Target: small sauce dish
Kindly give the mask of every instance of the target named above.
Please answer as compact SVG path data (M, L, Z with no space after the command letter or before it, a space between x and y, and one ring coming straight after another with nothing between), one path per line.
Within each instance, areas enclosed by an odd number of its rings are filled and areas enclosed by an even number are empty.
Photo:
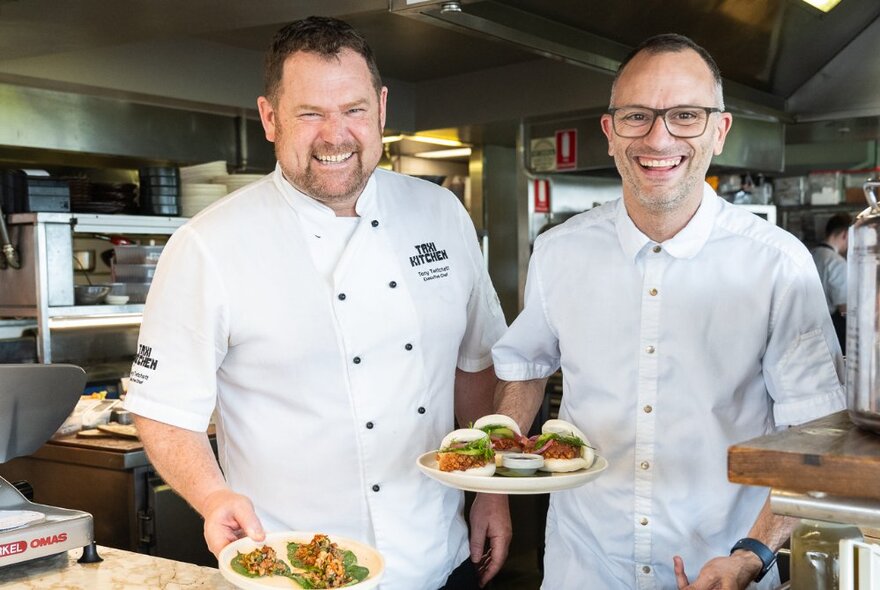
M535 473L537 469L543 466L544 460L541 455L524 453L505 453L502 457L502 462L503 466L521 475L530 475Z

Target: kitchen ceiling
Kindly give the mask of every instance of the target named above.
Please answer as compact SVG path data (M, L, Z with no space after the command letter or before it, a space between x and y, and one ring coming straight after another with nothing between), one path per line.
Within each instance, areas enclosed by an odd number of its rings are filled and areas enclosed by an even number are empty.
M844 0L827 15L795 0L463 0L461 14L440 15L440 2L403 0L186 0L0 0L0 82L90 89L142 97L163 97L251 109L259 90L262 54L273 32L285 23L314 13L344 18L364 33L375 50L382 74L394 85L393 98L410 109L396 128L412 132L427 128L478 126L467 131L476 140L509 122L526 116L604 107L612 68L630 48L649 35L673 31L691 36L714 54L728 83L728 94L741 97L745 109L762 106L796 120L800 113L815 115L828 103L844 115L880 115L880 53L874 49L880 11L879 0ZM841 72L858 72L859 80L839 80ZM851 85L832 89L816 80ZM850 103L833 102L842 93Z

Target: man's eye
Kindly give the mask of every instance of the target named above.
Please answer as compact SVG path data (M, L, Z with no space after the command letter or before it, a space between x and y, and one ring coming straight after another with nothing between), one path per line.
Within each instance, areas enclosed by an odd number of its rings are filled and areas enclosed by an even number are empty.
M360 107L356 107L348 110L347 113L351 115L361 115L366 113L368 111L364 108Z
M628 113L623 116L623 120L628 123L634 124L643 123L649 119L648 115L644 113L637 112L635 113Z
M312 120L320 118L320 114L319 113L309 112L303 112L298 115L298 118L308 120Z
M698 112L694 111L677 111L670 113L673 120L684 123L691 122L699 118Z

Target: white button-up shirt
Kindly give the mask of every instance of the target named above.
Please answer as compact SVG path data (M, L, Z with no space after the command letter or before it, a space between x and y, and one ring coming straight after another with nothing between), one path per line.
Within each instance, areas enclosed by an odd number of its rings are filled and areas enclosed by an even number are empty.
M493 350L497 374L506 381L546 378L561 366L565 385L559 416L578 425L610 465L605 473L580 489L552 494L546 534L544 590L675 588L672 557L681 554L692 581L709 558L728 554L731 546L748 532L766 498L767 489L728 483L725 456L729 445L844 408L842 360L813 262L807 250L792 235L718 198L707 184L701 205L689 224L670 240L657 245L635 227L620 200L579 215L538 238L529 268L524 310ZM772 587L775 576L769 575L762 587Z
M294 529L350 537L376 546L387 561L382 590L436 589L469 554L462 513L463 494L423 476L414 464L419 455L435 448L453 425L453 387L456 367L473 373L491 365L491 346L504 330L503 316L482 261L474 228L465 210L451 193L424 181L377 170L357 202L358 222L350 236L344 226L335 234L320 233L335 221L331 210L294 190L278 171L220 201L177 230L165 248L148 297L126 407L137 414L198 432L205 429L216 404L220 463L231 488L251 498L267 532ZM311 256L321 239L327 239L328 256Z

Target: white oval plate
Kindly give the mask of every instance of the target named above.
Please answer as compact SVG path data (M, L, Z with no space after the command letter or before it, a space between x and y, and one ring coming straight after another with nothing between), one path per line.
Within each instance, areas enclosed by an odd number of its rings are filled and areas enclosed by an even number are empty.
M420 456L417 461L418 468L428 476L448 486L467 491L489 493L522 495L544 493L566 490L578 487L598 477L608 466L607 460L597 454L593 465L587 469L572 472L527 476L510 477L497 474L491 477L471 475L462 472L446 472L439 470L436 458L437 451L430 451Z
M269 576L257 578L246 577L234 571L231 566L231 560L239 553L247 553L266 544L274 549L278 557L290 565L287 555L287 542L309 543L316 533L299 531L267 533L265 541L258 542L246 537L233 542L222 549L218 559L218 567L224 578L241 589L248 590L263 590L267 588L278 588L297 589L301 588L297 583L288 578L280 576ZM377 586L384 572L384 559L376 549L360 542L328 534L331 541L335 543L342 549L350 550L356 555L359 565L369 569L368 578L357 584L345 587L360 590L368 590Z

